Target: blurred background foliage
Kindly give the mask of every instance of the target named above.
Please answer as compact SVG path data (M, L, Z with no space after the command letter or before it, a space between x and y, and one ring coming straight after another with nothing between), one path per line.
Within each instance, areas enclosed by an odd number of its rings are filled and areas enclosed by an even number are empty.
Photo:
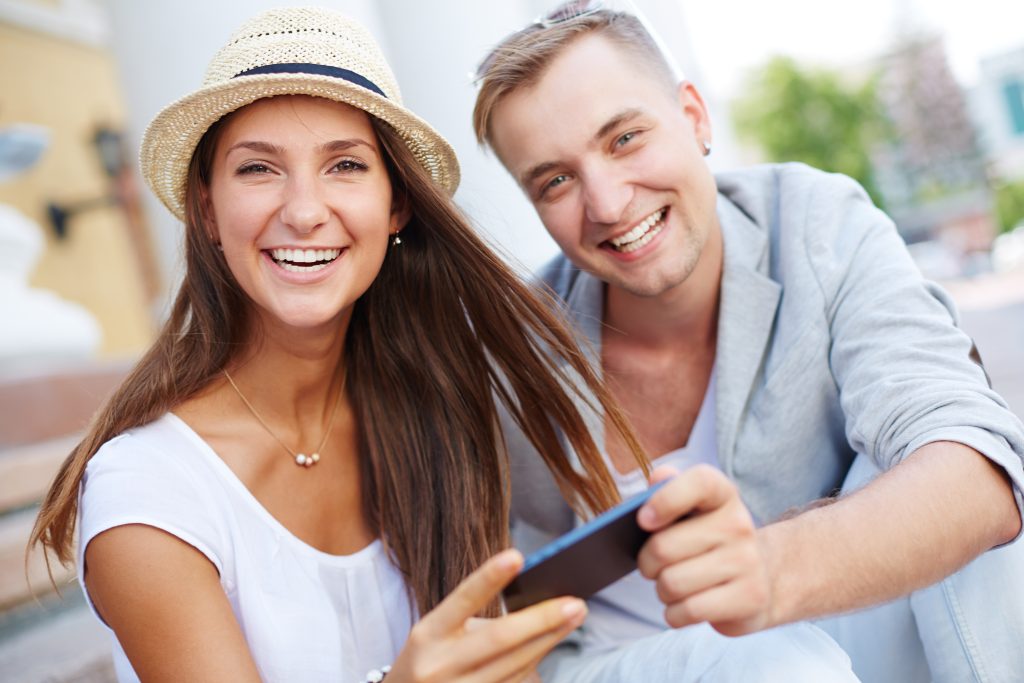
M999 221L1000 232L1008 232L1018 225L1024 224L1024 180L1014 182L1003 182L995 184L994 188L996 208Z
M870 150L889 135L889 127L877 96L876 79L873 73L855 83L838 73L824 68L803 66L791 58L778 56L748 74L743 94L733 102L733 123L739 139L760 149L766 158L799 161L826 170L845 174L859 181L879 207L884 203L873 174Z

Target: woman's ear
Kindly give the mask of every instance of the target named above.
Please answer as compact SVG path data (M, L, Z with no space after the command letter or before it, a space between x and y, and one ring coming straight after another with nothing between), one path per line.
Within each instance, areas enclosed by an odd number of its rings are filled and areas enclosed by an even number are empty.
M219 230L216 221L213 209L208 186L201 184L199 188L200 210L201 218L205 230L211 242L219 246L221 241L219 235Z
M411 218L411 208L407 194L403 192L395 195L392 202L389 230L390 234L396 234L400 231L405 228Z

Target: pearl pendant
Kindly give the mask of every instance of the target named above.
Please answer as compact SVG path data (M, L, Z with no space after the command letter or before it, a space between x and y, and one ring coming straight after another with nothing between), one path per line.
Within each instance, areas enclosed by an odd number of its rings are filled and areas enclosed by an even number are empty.
M317 452L310 455L300 453L295 456L295 461L297 465L305 467L310 467L320 461L320 456Z

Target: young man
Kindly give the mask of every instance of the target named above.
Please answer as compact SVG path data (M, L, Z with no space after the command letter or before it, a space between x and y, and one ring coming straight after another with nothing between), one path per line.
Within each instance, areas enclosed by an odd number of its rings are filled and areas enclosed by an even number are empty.
M660 52L634 16L598 11L550 25L533 25L506 39L483 64L474 121L479 140L490 145L529 198L563 253L541 275L564 301L658 469L656 480L684 470L639 513L640 524L655 532L640 555L640 573L604 591L594 600L578 654L562 653L557 670L573 680L604 680L583 655L609 649L625 654L664 628L707 622L724 635L744 634L791 622L848 612L909 595L883 608L831 620L826 627L853 656L854 670L866 680L1018 680L1024 673L1024 593L1013 567L1024 567L1024 542L1012 543L1021 531L1024 437L1021 424L991 389L945 294L922 280L890 221L853 181L794 164L755 168L713 177L704 161L713 139L705 104L691 83L676 84ZM526 441L512 433L514 512L522 528L553 536L574 523ZM620 443L610 438L604 449L625 496L648 486ZM669 650L647 649L642 657L661 657Z

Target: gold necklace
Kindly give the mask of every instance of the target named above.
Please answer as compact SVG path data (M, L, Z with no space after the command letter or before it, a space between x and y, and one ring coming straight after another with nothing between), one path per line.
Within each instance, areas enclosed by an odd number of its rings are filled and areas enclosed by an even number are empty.
M320 452L327 442L337 414L344 391L347 374L343 375L340 389L333 408L331 416L324 435L317 450L309 455L295 452L278 437L243 394L226 369L221 370L242 401L267 432L288 452L298 466L308 468L320 461Z

